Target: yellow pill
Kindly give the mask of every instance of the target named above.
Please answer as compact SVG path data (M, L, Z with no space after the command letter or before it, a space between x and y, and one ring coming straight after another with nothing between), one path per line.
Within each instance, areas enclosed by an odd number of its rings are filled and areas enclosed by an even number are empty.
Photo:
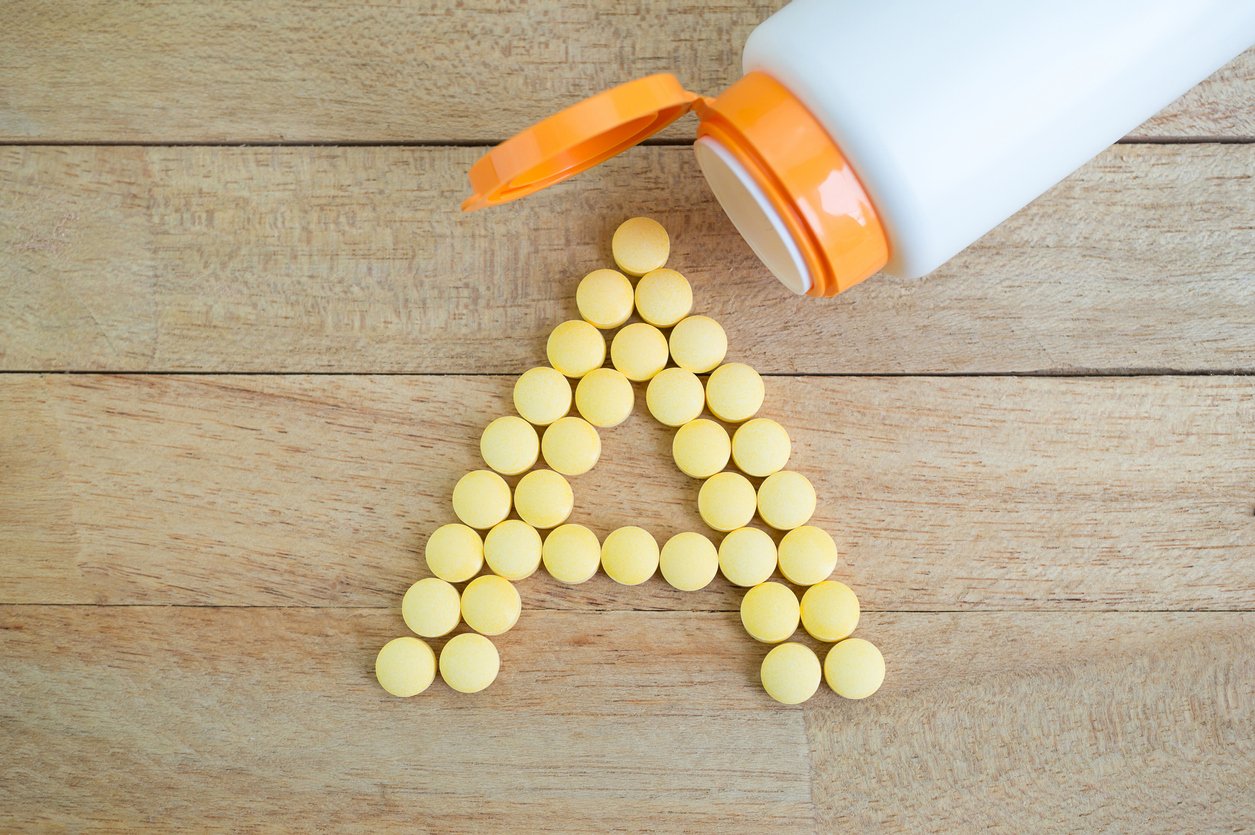
M553 530L545 539L542 555L544 565L548 573L558 581L569 584L577 584L585 582L595 574L600 564L600 544L595 534L586 527L576 524L565 524Z
M831 689L839 695L848 699L861 699L873 695L883 683L885 675L885 662L879 649L869 641L857 638L850 638L837 644L829 651L824 663L824 677Z
M465 582L479 572L483 564L483 545L479 534L469 526L453 523L441 526L430 535L425 546L425 557L428 567L436 577L451 583Z
M786 465L791 454L791 441L786 430L776 421L764 418L755 418L738 427L732 436L732 458L737 467L749 475L759 477L767 476L780 470Z
M699 378L691 372L674 367L664 369L651 379L646 390L646 404L651 414L661 423L667 426L677 427L694 420L699 417L702 411L704 394L702 384Z
M668 339L654 326L644 323L635 323L622 328L613 338L610 351L612 364L630 380L643 381L651 379L665 368L668 357Z
M446 581L433 576L414 583L404 594L402 602L402 615L407 626L419 636L432 638L444 636L456 628L460 620L460 605L458 590Z
M521 599L517 590L509 580L494 574L488 574L476 578L466 585L461 597L461 615L469 627L484 635L498 635L507 631L516 624L521 612Z
M763 521L773 528L780 530L790 530L806 523L812 516L816 507L816 493L810 481L804 476L794 471L780 471L767 477L760 486L758 492L758 509Z
M756 640L766 643L778 643L791 637L798 628L800 617L799 601L793 591L783 584L776 582L764 582L748 590L742 600L740 608L741 620L747 632Z
M577 287L576 304L582 318L597 328L608 329L619 327L632 315L634 303L634 292L631 282L619 271L608 269L598 269L586 275Z
M700 418L689 422L680 427L673 439L672 450L675 462L681 471L694 478L707 478L724 469L730 457L731 443L726 431L722 426L708 419Z
M801 624L811 636L824 642L836 642L848 637L856 629L860 616L860 605L854 592L842 582L828 580L812 586L803 594L800 606Z
M390 640L378 653L375 666L377 679L382 687L392 695L402 697L414 696L424 691L434 680L436 669L436 660L434 652L425 642L413 637L402 637Z
M622 222L612 236L612 254L615 262L623 272L636 277L665 266L669 254L670 244L668 234L662 225L653 219L645 217L635 217Z
M708 585L718 571L718 555L714 544L706 537L696 532L684 532L671 537L662 547L659 559L659 566L664 579L673 587L682 591L696 591Z
M814 652L803 644L792 642L775 646L763 660L760 670L760 677L765 690L774 700L787 705L795 705L806 701L817 691L821 676L820 662Z
M579 378L595 368L601 367L605 360L606 350L605 339L596 327L582 320L568 320L557 326L550 334L547 344L547 356L552 367L568 377Z
M658 269L649 272L643 276L637 284L635 291L635 307L643 320L658 327L671 327L690 313L693 303L693 294L691 286L685 277L677 271L669 269Z
M728 581L737 586L750 587L763 583L772 575L777 565L776 547L770 536L760 529L746 527L729 532L719 546L718 555L720 570Z
M513 394L514 405L519 414L530 423L540 426L546 426L569 413L572 401L572 389L566 377L556 369L548 367L535 367L520 376L514 385Z
M570 416L560 419L547 427L542 442L542 454L549 467L562 475L573 476L584 474L593 468L599 459L601 448L600 438L595 428L582 418Z
M511 505L509 485L498 474L487 470L477 470L466 474L455 485L452 496L452 502L455 513L467 526L479 529L488 529L504 519L509 513Z
M756 370L743 363L728 363L718 367L711 373L706 385L706 402L712 414L725 422L738 423L747 420L755 415L761 407L765 397L765 388L762 378Z
M630 526L613 530L603 541L601 549L601 564L607 575L622 585L638 585L648 580L658 568L660 556L659 548L653 536L640 527Z
M490 570L511 581L519 581L532 575L540 565L542 545L540 534L531 526L519 520L505 520L492 528L484 538L484 558Z
M731 472L721 472L712 476L703 483L698 496L698 506L700 517L714 530L725 532L744 527L752 520L756 507L756 494L753 486L742 474Z
M463 633L450 639L441 652L439 660L439 669L442 679L454 690L467 694L481 691L491 685L499 673L500 659L497 649L488 638L476 633Z
M539 453L539 439L533 426L525 420L516 416L505 416L493 420L483 431L480 441L481 454L484 460L493 470L506 475L516 475L526 471L534 465Z
M516 485L514 497L515 508L521 519L536 528L543 529L551 528L564 522L572 512L574 499L571 486L563 476L551 470L535 470L523 476Z
M634 404L634 393L631 383L622 372L610 368L600 368L592 371L581 379L576 388L575 401L579 413L593 426L607 428L619 425L630 415Z
M830 535L821 528L805 525L789 531L782 539L778 548L780 571L786 578L797 585L811 586L828 579L835 568L838 560L837 546Z
M727 337L723 328L714 320L705 316L690 316L677 323L672 330L669 341L670 354L678 366L697 374L710 372L722 363L727 351Z

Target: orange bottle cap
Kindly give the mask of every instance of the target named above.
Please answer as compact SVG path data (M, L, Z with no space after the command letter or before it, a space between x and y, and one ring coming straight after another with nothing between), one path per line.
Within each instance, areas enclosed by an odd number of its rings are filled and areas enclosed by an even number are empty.
M462 211L467 211L508 202L569 178L647 139L689 111L701 97L686 90L673 75L661 73L628 82L585 99L524 130L490 150L470 168L469 177L473 193L462 205Z

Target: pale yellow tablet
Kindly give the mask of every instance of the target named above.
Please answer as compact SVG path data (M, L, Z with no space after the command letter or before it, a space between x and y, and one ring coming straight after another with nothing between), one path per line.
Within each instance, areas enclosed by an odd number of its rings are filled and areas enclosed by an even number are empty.
M672 536L662 547L659 560L659 568L665 580L673 587L682 591L694 591L704 588L711 582L718 571L719 564L716 547L707 537L695 532L684 532Z
M674 436L672 446L673 458L681 471L694 478L707 478L724 469L728 462L731 451L731 443L725 428L713 421L702 417L682 425Z
M464 693L475 693L487 688L497 677L500 665L498 650L488 638L476 633L464 633L453 637L446 644L439 657L439 670L442 678L452 689Z
M617 332L612 341L610 350L611 360L614 367L631 381L648 381L663 370L668 361L668 341L661 331L652 325L641 322L628 325Z
M850 638L837 644L829 651L824 663L824 676L830 688L839 695L848 699L861 699L871 696L882 686L885 676L885 662L879 649L873 643L857 638Z
M539 452L539 438L534 427L527 421L517 416L503 416L492 421L483 431L480 442L481 454L485 462L494 470L505 475L517 475L531 468L536 462Z
M698 507L700 516L713 530L725 532L744 527L752 520L756 507L756 493L754 487L743 475L733 472L719 472L707 479L699 490Z
M449 583L464 582L477 574L483 566L483 545L479 533L465 525L452 523L444 525L432 532L425 546L425 558L429 568L435 576Z
M561 372L551 367L544 366L530 369L519 377L513 388L513 402L518 413L529 422L538 426L547 426L568 413L572 403L572 389L569 381Z
M800 617L799 601L793 591L781 583L769 581L750 588L743 597L740 609L742 623L752 638L765 643L778 643L791 637L798 628Z
M578 476L590 471L598 461L601 453L601 441L596 429L581 417L567 416L558 420L546 428L542 441L542 455L550 468L565 476Z
M634 305L634 290L630 281L619 271L608 269L598 269L586 275L577 287L576 296L577 307L582 318L600 329L610 329L618 327L630 318Z
M516 486L514 496L515 509L522 520L537 529L548 529L563 523L572 512L574 499L571 486L562 475L551 470L533 470L522 477Z
M635 291L635 306L642 319L659 328L671 327L690 313L693 305L693 294L691 286L685 277L677 271L663 268L651 271L643 276L637 284Z
M625 375L617 369L599 368L590 372L581 379L576 387L575 398L576 407L582 417L595 427L609 428L619 425L630 415L634 404L634 393L631 383Z
M567 377L576 378L582 377L590 371L603 365L606 354L605 338L595 326L582 320L569 320L558 325L550 334L547 344L547 357L552 366Z
M751 367L742 363L728 363L718 367L711 373L706 385L705 397L710 412L721 420L731 423L738 423L752 418L760 409L765 397L765 388L762 377Z
M804 525L788 532L781 540L778 550L781 573L793 583L803 586L811 586L828 579L834 570L838 560L837 546L830 535L822 529L814 526Z
M453 510L460 520L472 528L487 529L506 518L510 511L511 503L509 486L499 474L486 470L477 470L466 474L456 483L452 496Z
M551 531L545 539L542 554L543 562L547 572L558 581L567 584L577 584L585 582L595 575L600 564L600 544L595 534L585 526L574 524L564 524Z
M714 320L705 316L689 316L676 324L672 330L669 340L669 346L671 357L678 366L697 374L710 372L722 363L727 351L727 337L723 328Z
M607 575L622 585L638 585L648 580L658 569L660 554L656 539L647 531L635 525L616 529L606 536L601 548L601 564Z
M521 599L517 590L509 580L494 574L488 574L476 578L469 582L461 595L461 615L469 627L484 635L498 635L507 631L515 625L521 613Z
M531 576L541 563L542 540L538 531L526 523L519 520L507 519L492 528L484 538L484 558L489 568L496 574L516 582Z
M754 418L738 427L732 437L732 458L737 467L746 474L757 477L765 477L784 468L791 454L791 440L786 430L776 421L764 418Z
M434 680L436 669L435 652L424 642L414 637L402 637L390 640L378 653L375 666L377 679L382 687L392 695L402 697L414 696L424 691Z
M704 401L703 387L700 379L693 373L677 367L664 369L651 379L646 390L646 401L648 409L655 419L666 426L677 427L696 419L701 415Z
M402 601L402 615L407 626L419 636L430 638L441 637L453 631L460 621L460 603L458 590L451 584L437 577L430 577L419 580L406 591Z
M743 527L730 532L723 538L718 550L718 555L720 570L728 581L737 586L752 587L768 580L777 567L777 553L775 543L766 532L756 528Z
M790 530L806 523L813 516L816 506L816 493L810 481L804 476L794 471L780 471L767 477L760 486L758 492L758 511L764 522L777 530Z
M669 237L664 227L655 220L645 217L635 217L622 222L613 234L611 247L614 261L623 272L633 276L640 276L664 266L669 256L670 246Z
M821 666L818 658L812 650L800 643L791 642L775 646L763 660L760 671L761 680L765 690L774 700L787 705L795 705L806 701L817 691L821 677Z
M842 582L828 580L811 586L803 595L800 607L801 623L810 636L825 642L836 642L848 637L856 629L860 616L860 605L854 592Z

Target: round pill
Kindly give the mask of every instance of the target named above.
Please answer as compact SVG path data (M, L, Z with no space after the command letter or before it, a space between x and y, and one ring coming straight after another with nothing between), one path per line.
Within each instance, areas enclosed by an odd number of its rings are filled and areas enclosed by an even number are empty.
M414 583L404 594L402 602L402 614L407 627L419 636L432 638L444 636L456 628L460 620L459 594L456 588L446 581L433 576Z
M434 680L436 669L436 660L434 652L425 642L413 637L399 637L391 640L382 647L376 658L375 670L377 679L382 687L392 695L402 697L414 696L424 691Z
M678 366L698 374L712 371L723 361L727 350L727 337L723 328L714 320L705 316L690 316L677 323L672 330L669 341L670 354Z
M491 571L511 581L519 581L532 575L540 565L542 545L540 534L531 526L519 520L505 520L492 528L484 538L484 558Z
M568 413L572 402L572 392L570 384L566 377L556 369L548 367L535 367L520 376L514 385L513 394L514 405L519 414L530 423L540 426L547 426Z
M747 420L755 415L761 407L765 397L765 388L762 378L756 370L743 363L728 363L718 367L711 373L706 385L706 402L712 414L726 422L737 423Z
M481 455L490 468L506 475L516 475L526 471L535 464L539 451L539 440L536 431L530 423L518 416L504 416L493 420L483 431L480 441Z
M546 428L542 441L542 453L545 461L551 469L565 476L575 476L583 474L592 469L599 459L601 448L600 438L595 428L582 418L569 416L558 420Z
M435 576L449 583L465 582L479 572L483 564L483 545L479 533L466 525L451 523L437 528L429 537L425 546L425 558L429 568Z
M463 591L461 598L461 615L469 627L484 635L498 635L507 631L515 625L521 612L521 599L517 590L509 580L494 574L486 574L471 581Z
M547 344L547 355L551 366L569 378L579 378L595 368L601 367L605 359L606 349L604 337L596 327L582 320L568 320L557 326L550 334Z
M723 470L730 457L731 443L726 431L722 426L708 419L699 418L682 425L674 436L672 446L673 458L681 471L694 478L707 478Z
M684 532L671 537L662 547L659 559L659 566L664 579L673 587L682 591L696 591L708 585L718 571L718 558L715 546L707 537L695 532Z
M653 325L638 322L627 326L618 331L612 341L610 351L612 365L630 380L643 381L651 379L665 367L668 359L668 339Z
M767 477L760 486L758 492L758 509L763 521L773 528L780 530L790 530L806 523L812 516L816 507L816 493L810 481L804 476L794 471L780 471Z
M622 585L639 585L652 577L659 565L660 553L656 540L648 531L636 526L618 528L607 535L601 546L601 564L607 575Z
M452 502L455 514L469 527L486 530L506 518L510 511L511 503L509 486L499 474L486 470L477 470L466 474L455 485L452 496Z
M612 329L620 326L632 315L634 303L634 292L631 282L619 271L608 269L598 269L586 275L577 287L576 304L582 318L599 329Z
M487 688L495 679L499 671L500 661L497 649L488 638L476 633L463 633L450 639L441 652L439 660L439 670L442 678L452 689L464 693L475 693Z
M752 520L756 507L756 495L754 487L743 475L733 472L719 472L707 479L699 490L698 507L701 518L714 530L725 532L744 527Z
M622 222L613 234L611 247L614 261L623 272L635 276L640 276L664 266L669 255L670 245L668 234L662 225L653 219L645 217L635 217Z
M863 639L851 638L837 643L828 653L824 663L824 677L831 689L839 695L848 699L861 699L873 695L884 682L885 666L883 655L875 645Z
M788 532L782 539L778 548L779 565L782 574L793 583L803 586L811 586L828 579L835 568L838 560L837 546L830 535L822 529L814 526L804 525Z
M777 555L775 543L767 533L757 528L744 527L730 532L723 538L718 550L719 569L728 581L737 586L752 587L764 582L772 575L777 565Z
M536 528L544 529L551 528L564 522L573 510L574 497L571 486L563 476L551 470L534 470L523 476L515 487L514 501L516 510L522 520Z
M843 583L829 580L811 586L803 595L800 606L800 614L803 627L812 637L825 642L836 642L848 637L856 629L860 615L860 605L853 591Z
M661 423L667 426L677 427L694 420L701 415L704 399L702 381L693 373L677 367L664 369L651 379L646 390L646 404L651 414Z
M773 648L763 660L760 670L760 677L765 690L774 700L787 705L799 704L806 701L817 691L821 676L820 662L814 652L803 644L791 642L781 644Z
M747 632L756 640L766 643L778 643L791 637L798 628L800 617L799 601L793 591L781 583L768 581L755 586L747 591L741 602L740 611L742 622Z
M600 544L595 534L585 526L574 524L564 524L550 532L544 542L542 556L544 565L548 573L558 581L569 584L577 584L585 582L595 574L600 564Z
M738 427L732 436L732 458L737 467L749 475L759 477L767 476L779 471L786 465L791 453L791 442L787 431L776 421L764 418L755 418Z
M635 291L635 307L643 320L658 327L671 327L690 313L693 303L693 292L690 284L684 276L677 271L663 268L651 271L645 274L637 284Z
M593 426L607 428L619 425L630 415L634 404L634 393L631 383L622 372L610 368L598 368L585 375L576 386L575 403L580 414Z

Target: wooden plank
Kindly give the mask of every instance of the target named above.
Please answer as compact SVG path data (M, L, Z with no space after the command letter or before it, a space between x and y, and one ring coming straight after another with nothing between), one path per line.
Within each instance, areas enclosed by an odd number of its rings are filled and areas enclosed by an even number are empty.
M106 0L46 0L40 3L5 2L0 7L5 26L0 31L0 140L100 142L496 142L563 106L614 84L656 72L673 72L691 89L713 96L740 76L740 51L751 29L784 3L779 0L703 3L690 0L651 0L626 6L603 0L504 4L483 0L403 0L366 4L344 0L295 6L284 0L260 0L242 5L191 1L111 3ZM1248 106L1255 83L1255 54L1249 51L1133 133L1144 138L1224 137L1249 139L1255 135L1255 119ZM692 139L692 122L666 130L665 138Z
M490 419L509 410L511 377L7 375L0 378L0 469L6 489L0 492L0 602L396 606L407 585L426 573L420 551L430 530L453 519L448 497L458 476L479 465L477 435ZM1123 378L769 378L767 414L791 429L795 467L813 479L821 500L817 523L832 531L845 558L838 571L872 610L1035 609L1234 609L1255 605L1255 520L1250 474L1255 471L1255 377ZM661 538L702 525L695 512L696 486L670 464L670 433L645 415L638 387L638 415L604 436L602 464L575 482L578 520L602 534L624 524L643 524ZM538 575L520 587L528 606L735 610L741 595L720 579L698 595L675 592L656 579L644 588L619 587L603 577L571 589Z
M390 698L377 688L370 671L375 649L402 628L395 613L357 610L22 606L0 608L0 783L6 788L0 826L187 829L268 827L448 831L626 830L789 831L964 829L983 824L1011 831L1028 819L1039 829L1109 828L1130 830L1233 829L1249 818L1255 714L1255 623L1250 613L1009 614L1005 613L871 614L861 630L883 647L890 666L886 686L872 700L846 703L823 688L803 709L778 706L761 693L755 674L765 648L747 639L732 613L527 612L514 630L496 639L504 662L498 682L472 698L439 684L410 701Z
M98 370L516 372L537 361L552 325L574 315L573 286L584 272L607 264L609 234L624 217L647 212L667 222L675 242L672 263L693 279L699 308L724 322L737 355L770 372L907 373L1255 369L1255 203L1250 199L1255 146L1116 146L934 274L922 280L873 279L834 300L795 299L767 274L713 203L687 148L643 147L549 192L510 206L463 216L457 212L466 169L479 152L470 148L0 148L6 199L0 206L0 367L10 370Z

